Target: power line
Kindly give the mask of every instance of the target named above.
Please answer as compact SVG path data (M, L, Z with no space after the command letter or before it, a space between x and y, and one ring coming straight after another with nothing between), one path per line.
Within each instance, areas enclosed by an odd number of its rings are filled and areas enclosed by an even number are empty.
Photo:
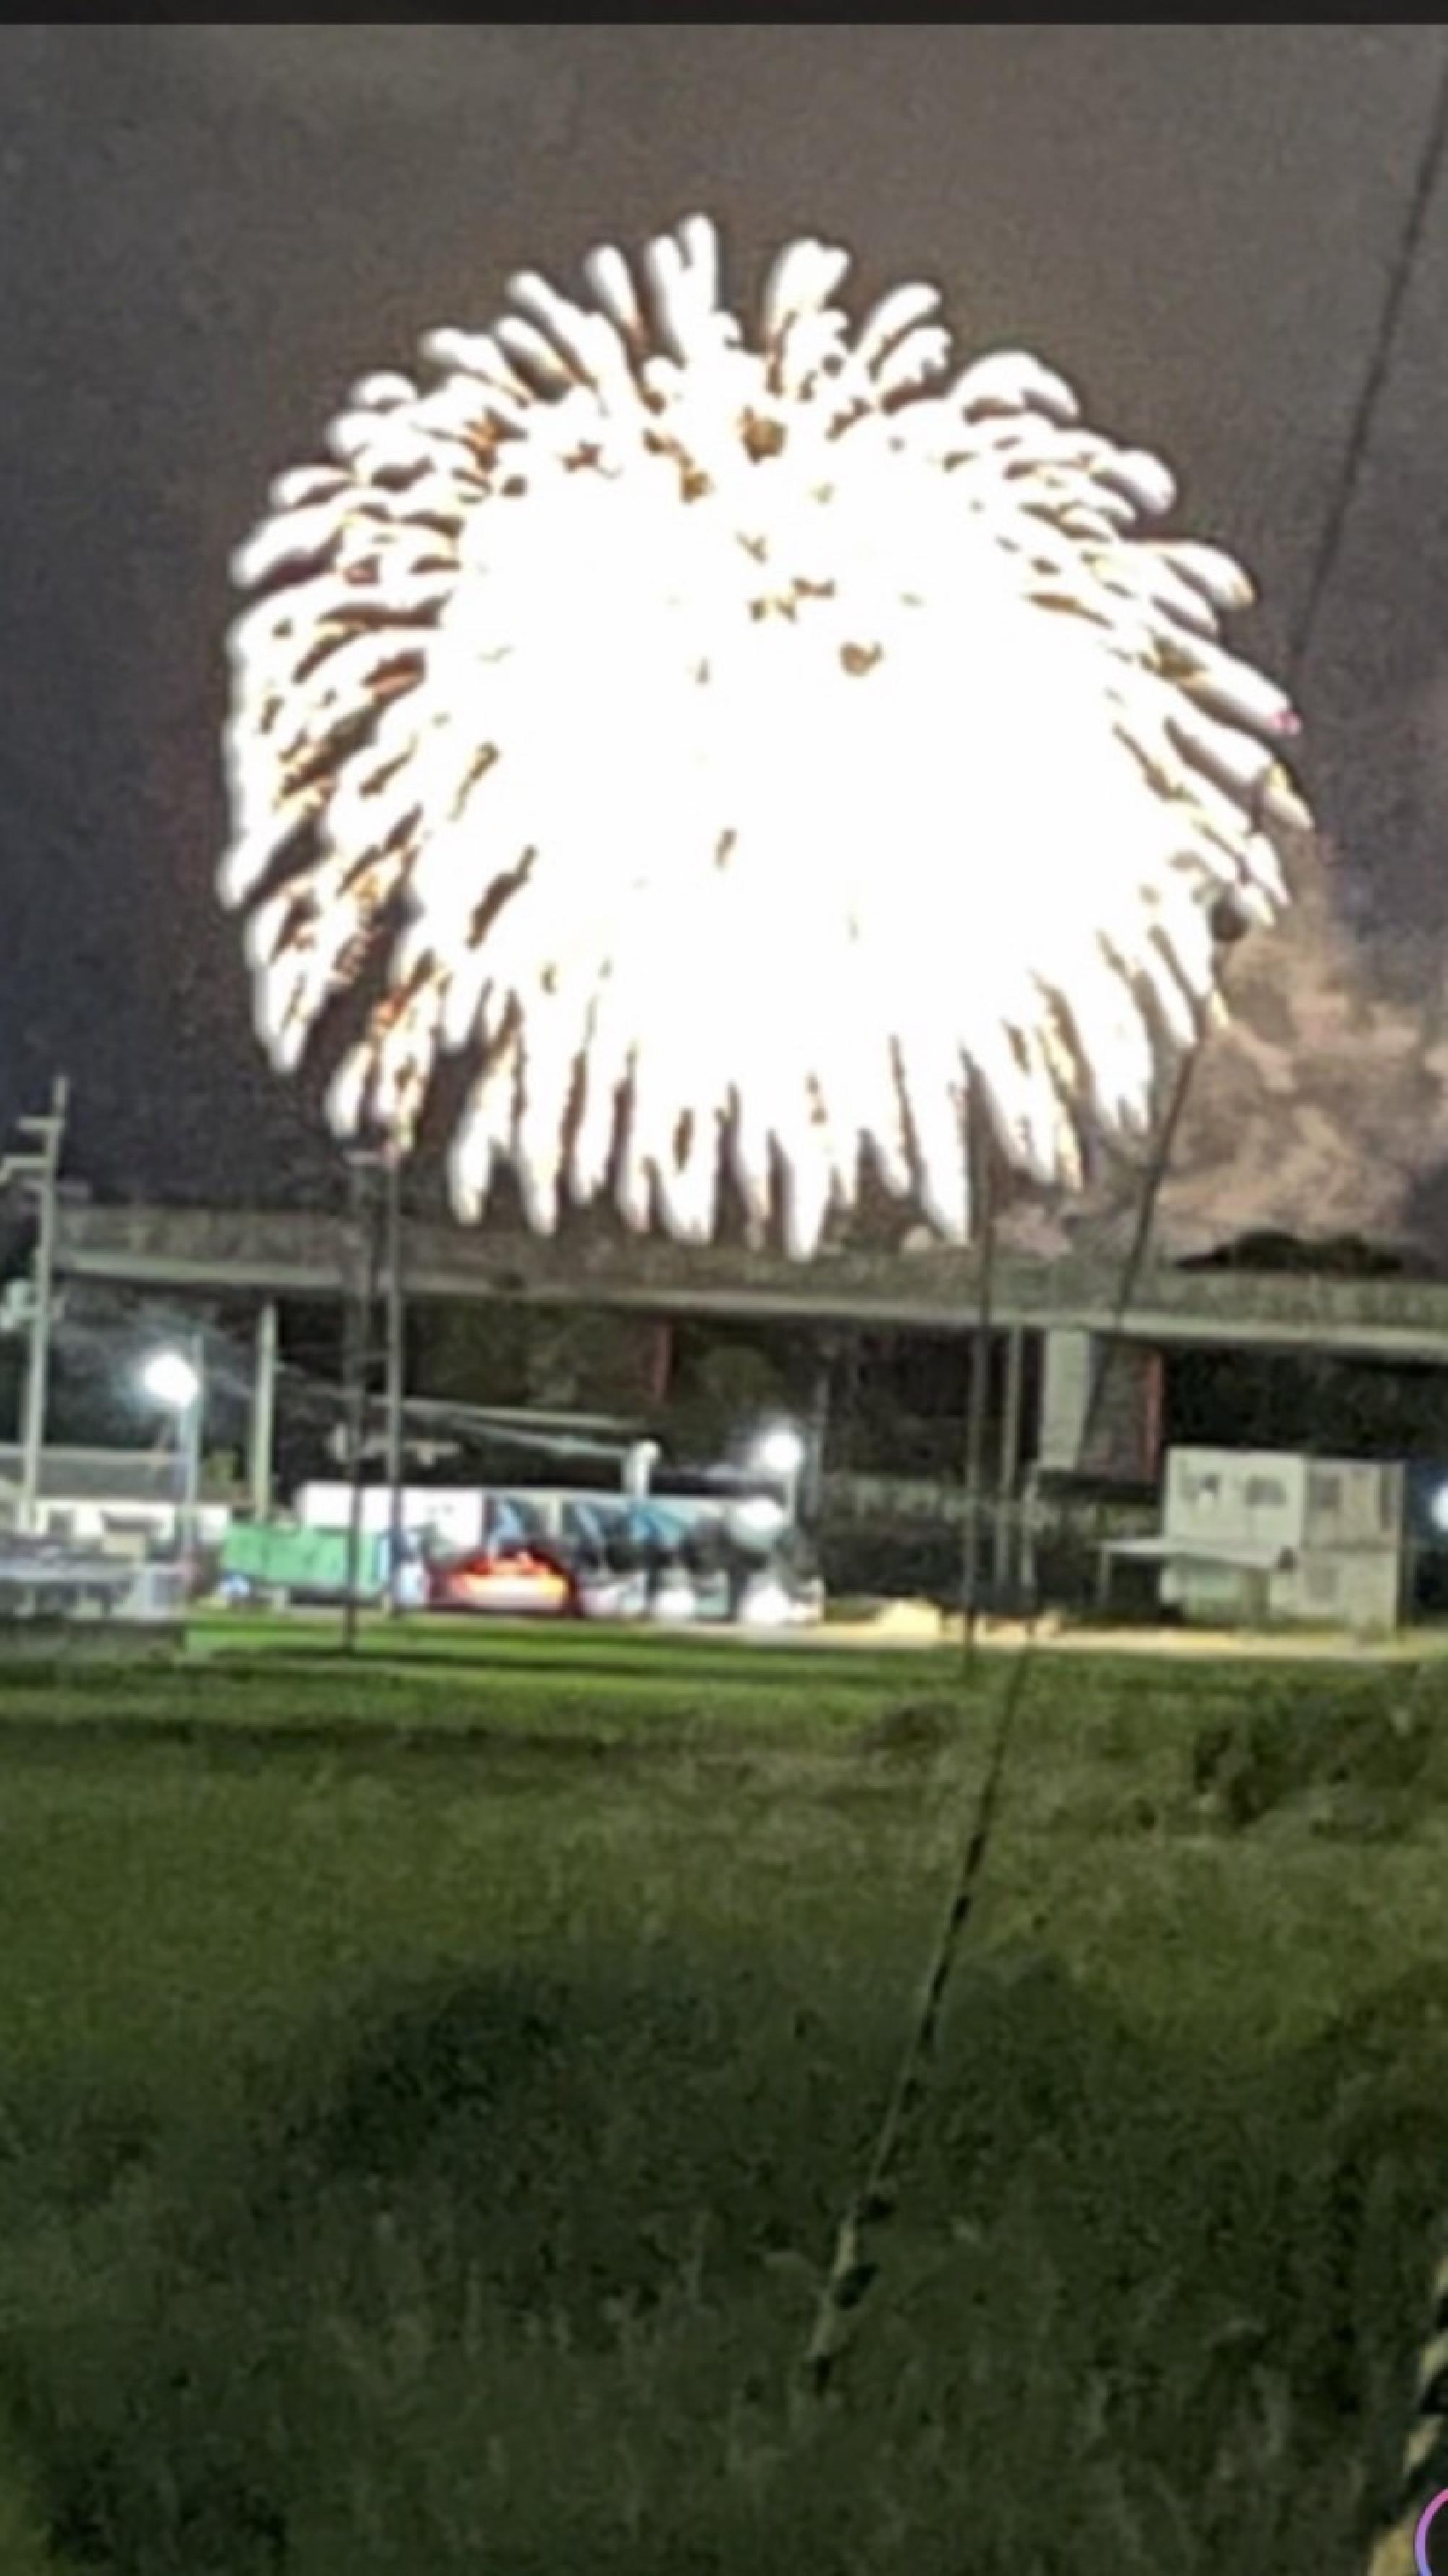
M1287 670L1294 692L1314 638L1318 617L1339 557L1358 484L1367 459L1375 419L1388 382L1396 342L1448 144L1448 52L1444 53L1396 254L1349 427L1336 486L1320 534L1301 609L1289 647Z
M879 2269L873 2239L895 2214L902 2167L922 2113L951 1974L971 1916L997 1820L1006 1766L1037 1652L1034 1630L1021 1645L1006 1678L971 1821L947 1907L865 2180L844 2215L821 2289L802 2366L806 2385L817 2398L827 2393ZM1433 103L1387 288L1328 512L1323 523L1289 657L1289 680L1294 696L1350 518L1448 141L1448 52L1445 46ZM1087 1457L1150 1243L1156 1209L1204 1042L1204 1028L1177 1067L1150 1159L1142 1175L1136 1220L1111 1321L1095 1350L1077 1460ZM989 1317L990 1244L982 1254L981 1307ZM1218 987L1225 983L1225 960L1218 966Z
M1296 698L1369 454L1374 426L1388 384L1395 347L1448 144L1448 52L1445 48L1401 231L1344 444L1340 466L1315 547L1302 604L1287 650L1288 694ZM1179 1061L1143 1187L1143 1201L1153 1212L1205 1043L1204 1030ZM1133 1294L1149 1236L1139 1230L1127 1262L1126 1280ZM1118 1320L1106 1336L1106 1367L1120 1333ZM1218 969L1218 991L1226 991L1229 961L1223 956ZM1123 1320L1130 1298L1118 1305L1118 1318ZM1256 790L1259 807L1266 784L1265 776Z
M1345 440L1341 463L1315 548L1309 578L1286 659L1289 694L1296 697L1370 450L1374 425L1389 379L1396 342L1448 144L1448 49L1445 45L1431 109L1386 290ZM1180 1060L1143 1184L1139 1220L1123 1275L1123 1291L1106 1336L1100 1378L1104 1378L1124 1323L1149 1242L1156 1204L1205 1043L1204 1030ZM1087 1409L1088 1423L1104 1392L1100 1383L1093 1383ZM1228 961L1223 957L1218 968L1218 989L1225 989ZM1259 809L1266 784L1265 776L1256 790Z

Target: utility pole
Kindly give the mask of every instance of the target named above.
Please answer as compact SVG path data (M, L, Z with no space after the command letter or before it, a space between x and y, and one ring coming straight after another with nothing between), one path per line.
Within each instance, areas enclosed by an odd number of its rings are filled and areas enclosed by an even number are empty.
M183 1461L183 1497L179 1530L180 1548L188 1594L195 1583L200 1531L200 1509L207 1382L206 1339L200 1329L191 1335L188 1355L193 1381L193 1392L178 1421Z
M833 1340L826 1337L817 1350L809 1421L806 1463L804 1473L804 1508L807 1520L816 1532L822 1515L834 1374L837 1354Z
M1020 1461L1024 1332L1018 1323L1010 1328L1006 1340L1006 1371L996 1505L994 1544L994 1589L996 1611L1010 1613L1016 1607L1015 1596L1019 1586Z
M978 1264L977 1304L971 1339L963 1466L962 1613L963 1663L967 1674L973 1672L981 1601L981 1530L991 1378L996 1217L994 1149L972 1078L967 1101L967 1141L971 1211L977 1228Z
M343 1647L349 1654L355 1650L358 1620L364 1470L376 1261L375 1209L371 1184L375 1156L359 1152L347 1157L350 1220L346 1320L345 1378L349 1497L343 1627Z
M6 1158L0 1165L0 1187L13 1180L27 1184L38 1202L38 1226L28 1313L29 1341L22 1421L22 1471L19 1523L23 1532L34 1533L38 1523L54 1304L54 1268L60 1177L69 1100L67 1077L57 1076L53 1084L50 1109L47 1115L19 1120L20 1134L37 1140L34 1148Z
M643 1440L631 1443L624 1453L622 1464L622 1485L625 1495L634 1500L648 1500L653 1471L662 1454L661 1446L657 1441Z
M401 1582L404 1523L406 1321L401 1190L401 1153L394 1143L386 1153L386 1467L389 1493L388 1615L398 1617L403 1609Z
M276 1395L279 1331L277 1298L268 1296L259 1308L255 1325L254 1362L249 1443L249 1481L252 1512L257 1523L265 1524L271 1517L275 1440Z

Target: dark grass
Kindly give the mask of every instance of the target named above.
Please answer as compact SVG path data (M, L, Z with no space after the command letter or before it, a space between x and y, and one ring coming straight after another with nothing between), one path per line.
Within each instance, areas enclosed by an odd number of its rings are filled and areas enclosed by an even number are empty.
M410 1663L369 1642L362 1669L263 1647L162 1672L8 1673L0 1683L0 2562L7 2576L259 2576L810 2569L988 2576L1171 2569L1348 2576L1400 2433L1432 2223L1448 2190L1448 1674L1421 1687L1409 1723L1402 1677L1343 1670L1043 1662L944 2046L935 2111L839 2409L800 2425L786 2397L839 2206L859 2170L945 1886L960 1806L1004 1665L961 1690L957 1659L770 1651L748 1682L700 1641L589 1670L535 1635Z

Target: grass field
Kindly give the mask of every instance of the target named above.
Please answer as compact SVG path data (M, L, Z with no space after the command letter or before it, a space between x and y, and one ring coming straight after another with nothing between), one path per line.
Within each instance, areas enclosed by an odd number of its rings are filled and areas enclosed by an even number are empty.
M838 2406L802 2422L785 2400L822 2262L887 2089L1003 1663L962 1687L956 1658L460 1631L435 1644L375 1632L349 1670L318 1632L207 1629L175 1668L0 1669L0 2563L4 2576L542 2575L544 2570L1035 2576L1358 2571L1367 2516L1399 2442L1433 2227L1448 2196L1448 1677L1301 1667L1042 1659L946 2035L932 2120Z

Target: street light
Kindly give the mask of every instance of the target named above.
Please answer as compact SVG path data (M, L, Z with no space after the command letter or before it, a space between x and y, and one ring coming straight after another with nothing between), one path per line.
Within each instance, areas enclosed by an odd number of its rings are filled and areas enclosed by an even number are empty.
M182 1351L164 1350L151 1355L143 1373L143 1383L147 1391L158 1404L180 1413L193 1405L200 1392L200 1374L194 1362Z
M142 1386L154 1402L175 1414L183 1462L183 1496L178 1534L183 1562L189 1572L193 1565L197 1541L205 1383L202 1344L199 1335L193 1337L189 1349L167 1348L150 1355L142 1372Z

